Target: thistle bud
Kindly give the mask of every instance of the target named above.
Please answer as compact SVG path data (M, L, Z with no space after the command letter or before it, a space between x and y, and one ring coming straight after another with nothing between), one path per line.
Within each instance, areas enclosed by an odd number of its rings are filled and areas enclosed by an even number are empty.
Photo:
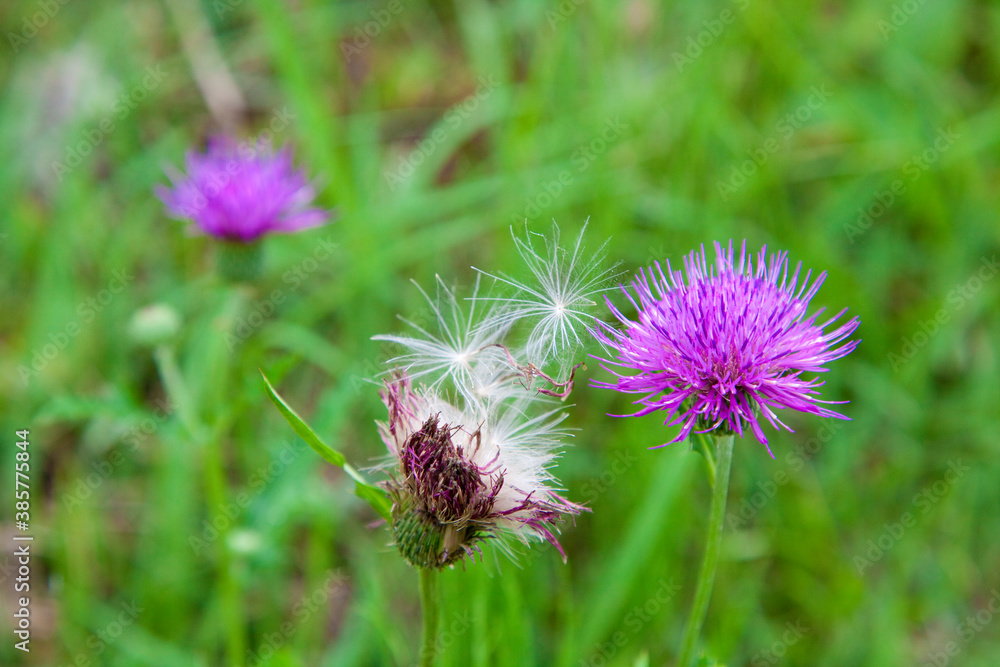
M178 333L181 327L181 318L175 309L165 304L154 304L135 311L128 325L127 331L129 338L137 344L151 347L171 341Z

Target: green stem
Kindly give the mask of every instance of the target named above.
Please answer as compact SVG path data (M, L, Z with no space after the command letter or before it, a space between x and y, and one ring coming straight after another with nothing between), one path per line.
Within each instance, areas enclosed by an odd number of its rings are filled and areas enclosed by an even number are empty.
M716 464L709 439L708 435L701 433L694 434L697 444L696 449L698 449L705 459L707 474L708 472L710 485L713 489L715 488L716 474Z
M181 421L191 438L204 454L203 469L207 505L210 513L219 511L227 505L225 468L221 450L220 436L216 433L211 433L198 416L194 401L178 364L173 348L163 344L156 349L154 356L166 392ZM218 531L217 541L219 574L224 623L226 630L227 664L238 667L244 664L245 644L243 630L243 606L239 584L233 573L227 539L229 531L227 527Z
M419 667L433 667L436 661L438 624L440 600L437 576L437 570L429 568L419 568L420 594L423 619L423 628Z
M249 243L222 241L217 246L217 269L221 277L230 282L250 282L254 280L260 275L263 264L263 252L261 242L257 241Z
M227 664L231 667L238 667L244 665L245 644L243 628L243 605L240 588L234 572L228 541L230 526L218 530L218 575L226 636ZM228 504L225 466L221 450L221 438L217 435L204 444L204 467L207 504L212 518Z
M734 441L734 435L714 436L717 451L716 470L706 541L706 547L699 575L694 599L682 641L678 667L690 667L694 656L695 646L699 637L710 599L719 556L731 466Z

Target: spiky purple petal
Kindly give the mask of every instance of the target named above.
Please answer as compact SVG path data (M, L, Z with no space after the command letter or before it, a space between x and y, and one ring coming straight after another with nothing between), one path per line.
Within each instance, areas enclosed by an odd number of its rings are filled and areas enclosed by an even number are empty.
M684 258L685 275L672 269L668 260L665 273L658 262L640 272L630 284L635 296L624 285L620 288L638 312L638 321L630 320L606 298L612 313L623 326L620 330L601 322L593 334L615 358L599 358L603 367L618 377L614 382L592 381L592 386L645 395L634 402L642 407L634 415L643 415L662 410L667 413L667 425L681 425L680 433L667 444L685 439L692 430L709 431L719 428L741 435L748 426L762 444L769 444L758 420L760 414L774 427L789 428L775 416L775 409L791 409L821 416L848 419L843 415L820 405L818 388L824 383L816 378L804 379L802 373L825 372L825 364L849 354L860 341L845 341L860 324L857 316L826 332L846 311L816 325L823 308L807 317L808 304L826 278L824 271L810 283L811 270L800 281L801 262L790 276L786 251L767 255L766 246L758 253L756 270L743 242L737 262L731 240L727 249L715 242L716 262L710 267L703 247ZM614 369L639 371L628 376Z

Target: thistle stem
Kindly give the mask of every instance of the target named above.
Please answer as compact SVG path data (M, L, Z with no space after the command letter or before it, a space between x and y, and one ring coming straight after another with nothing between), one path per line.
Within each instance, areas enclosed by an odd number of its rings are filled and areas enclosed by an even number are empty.
M734 435L713 436L717 454L711 507L706 538L706 547L698 578L695 595L681 644L680 656L677 663L677 667L690 667L694 656L695 647L704 621L710 599L719 556L731 466L734 441Z
M260 275L263 264L263 251L261 242L244 243L237 241L223 241L217 245L217 269L220 276L229 282L251 282Z
M432 667L436 663L439 610L440 602L438 581L437 577L438 573L436 569L428 568L419 568L420 595L423 618L423 627L419 667Z
M201 450L204 456L203 470L205 477L206 503L210 509L216 510L227 505L225 467L221 450L222 444L218 435L210 432L197 413L197 409L171 346L161 344L155 351L154 358L163 384L168 396L188 434ZM226 646L227 664L237 666L244 665L245 647L243 605L239 584L233 572L227 538L229 527L219 530L218 541L218 570L221 604L221 612L226 630Z
M706 465L706 470L709 476L710 485L715 489L716 473L716 467L715 456L712 451L712 447L707 435L699 433L694 435L698 444L697 448L704 457Z

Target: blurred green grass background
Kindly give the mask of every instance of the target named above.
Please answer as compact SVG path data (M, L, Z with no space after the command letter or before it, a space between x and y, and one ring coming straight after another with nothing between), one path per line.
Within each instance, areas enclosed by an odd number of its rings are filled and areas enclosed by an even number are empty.
M707 653L730 665L997 665L1000 626L989 606L1000 585L998 291L995 260L1000 238L1000 5L977 1L656 3L649 0L319 2L315 0L179 0L116 2L13 0L0 8L0 188L1 392L4 665L414 665L419 624L416 580L343 476L297 441L263 394L261 367L321 433L360 465L383 454L372 422L384 414L369 378L392 352L369 337L400 328L395 313L418 319L427 311L410 278L430 288L435 275L469 286L473 266L523 273L509 236L511 224L545 231L554 217L568 236L589 217L592 247L610 235L609 253L631 271L720 238L765 243L830 276L813 304L860 315L862 346L828 373L825 398L848 400L849 423L788 416L795 433L775 433L775 461L750 437L737 444L723 556L703 639ZM563 530L568 566L549 548L532 548L517 567L493 559L444 574L443 665L625 665L669 663L678 645L701 554L709 491L696 456L683 445L647 452L671 435L656 416L616 421L628 399L579 383L569 424L579 430L557 469L568 495L594 509ZM334 226L267 241L268 267L255 289L226 287L212 276L211 244L166 217L151 189L228 118L240 118L242 137L271 127L322 184L321 204L340 210ZM31 429L33 564L31 654L12 649L14 431ZM126 336L133 313L152 303L170 304L184 321L176 344L157 353L187 396L170 405L153 354Z

